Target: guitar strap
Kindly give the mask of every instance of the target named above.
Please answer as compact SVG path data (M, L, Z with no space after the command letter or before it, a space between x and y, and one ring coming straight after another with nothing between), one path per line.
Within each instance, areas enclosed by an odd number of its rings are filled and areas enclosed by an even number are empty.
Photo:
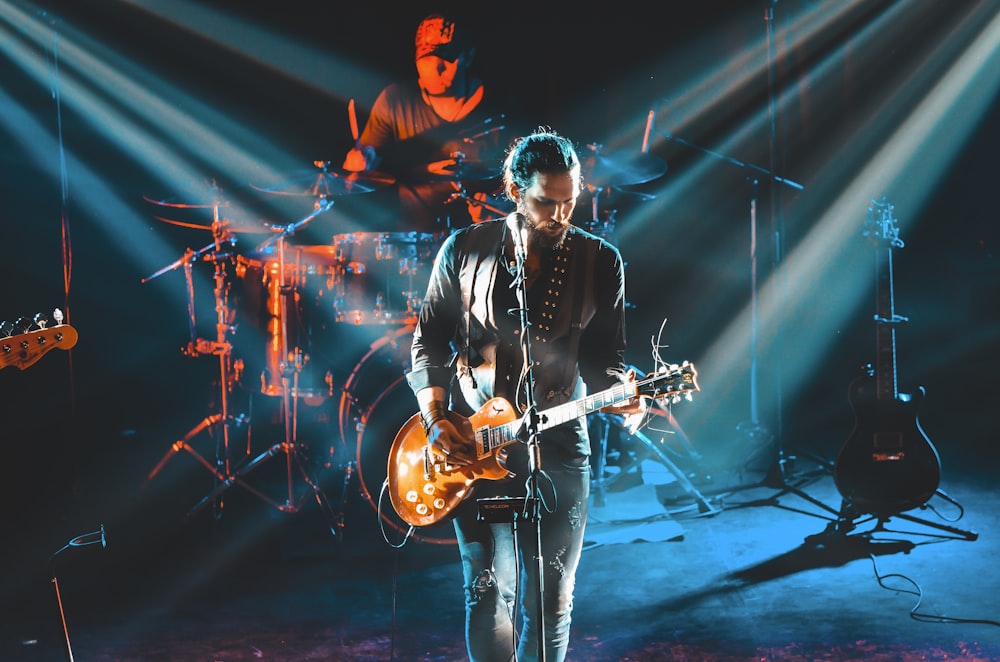
M574 257L573 269L577 274L582 267L582 273L591 277L579 280L574 288L574 296L572 312L570 323L570 334L568 350L568 356L575 359L566 362L566 371L563 383L568 396L573 387L573 381L578 354L579 340L582 333L582 311L585 291L591 291L593 286L593 264L597 241L585 241L582 236L576 235L573 240L584 241L583 257L578 252ZM582 258L583 264L580 264Z

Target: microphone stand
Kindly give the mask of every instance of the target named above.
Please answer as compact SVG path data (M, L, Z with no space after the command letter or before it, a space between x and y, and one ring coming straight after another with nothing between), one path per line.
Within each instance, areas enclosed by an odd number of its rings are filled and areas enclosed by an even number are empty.
M758 392L759 329L760 325L758 272L758 242L759 226L757 210L759 199L759 185L762 178L773 188L780 184L796 190L804 190L803 185L776 174L771 170L752 163L744 162L732 157L704 147L663 131L657 131L666 139L697 150L716 159L727 162L748 172L746 179L752 188L749 202L750 248L750 359L750 419L746 425L741 424L736 428L747 435L750 441L757 443L762 441L767 442L774 438L771 433L761 421L759 413ZM790 492L828 511L830 507L799 489L788 484L783 471L787 460L783 440L780 435L777 439L778 456L774 466L761 484L781 490L778 494ZM829 469L831 463L823 458L809 454L800 449L800 454L807 455L825 471Z
M545 662L546 656L544 601L544 559L541 542L541 504L539 481L541 466L539 439L539 418L534 393L534 383L530 351L529 330L531 325L528 318L526 272L526 249L520 221L512 230L516 256L516 273L513 285L517 295L521 335L522 364L525 370L526 394L525 413L520 434L526 436L527 440L529 474L526 482L527 492L523 510L520 514L515 513L513 526L515 542L518 540L518 520L523 519L534 523L536 580L537 584L536 601L538 640L538 661Z

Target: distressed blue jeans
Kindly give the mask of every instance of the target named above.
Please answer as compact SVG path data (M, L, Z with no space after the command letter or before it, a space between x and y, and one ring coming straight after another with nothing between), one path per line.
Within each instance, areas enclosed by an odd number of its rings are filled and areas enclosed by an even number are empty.
M472 662L538 661L538 556L535 551L540 536L543 567L543 599L546 661L558 662L564 660L568 648L576 574L583 546L590 486L589 459L586 455L567 455L563 452L549 452L543 441L538 482L541 506L538 529L533 519L517 517L514 522L490 523L477 519L477 501L484 498L522 496L527 493L528 472L525 446L518 444L512 448L507 466L517 475L509 481L480 481L473 496L456 511L455 526L462 564L465 596L465 630L468 654Z

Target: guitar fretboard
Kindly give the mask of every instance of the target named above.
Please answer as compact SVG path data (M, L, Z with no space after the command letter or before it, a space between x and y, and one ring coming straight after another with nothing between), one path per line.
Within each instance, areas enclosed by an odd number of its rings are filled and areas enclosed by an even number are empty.
M637 392L636 383L616 385L598 393L545 410L539 414L539 431L543 431L564 423L571 421L633 397ZM482 457L493 451L516 441L522 425L522 418L500 426L479 428L474 432L478 455Z

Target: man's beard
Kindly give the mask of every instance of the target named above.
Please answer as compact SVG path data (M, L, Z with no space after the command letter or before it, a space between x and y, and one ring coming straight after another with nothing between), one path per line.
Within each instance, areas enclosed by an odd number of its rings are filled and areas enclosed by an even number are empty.
M527 232L528 245L542 249L552 249L561 248L569 232L569 225L563 226L562 232L558 235L554 237L543 231L529 221L525 225Z

